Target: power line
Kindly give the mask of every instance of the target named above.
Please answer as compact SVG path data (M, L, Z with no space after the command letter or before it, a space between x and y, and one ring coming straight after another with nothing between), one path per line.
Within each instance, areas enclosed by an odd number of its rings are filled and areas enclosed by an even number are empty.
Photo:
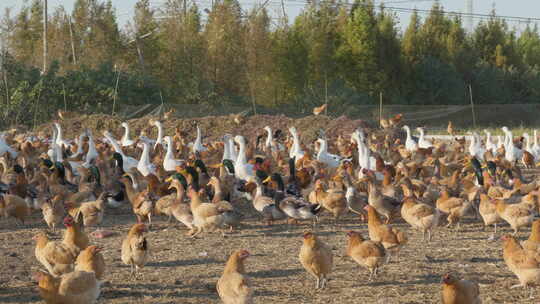
M525 22L527 23L540 21L540 18L532 17L513 16L501 15L497 15L474 13L465 13L454 11L438 10L442 14L454 16L469 17L476 19L488 20L494 17L508 21ZM396 12L411 13L415 12L423 14L430 14L432 10L425 9L411 8L388 6L384 6L384 9ZM336 5L342 5L350 7L357 6L369 6L372 4L361 3L357 3L353 4L349 3L341 3ZM303 0L288 0L289 4L293 2L304 5L306 4L310 4L310 2ZM385 2L380 3L384 4Z

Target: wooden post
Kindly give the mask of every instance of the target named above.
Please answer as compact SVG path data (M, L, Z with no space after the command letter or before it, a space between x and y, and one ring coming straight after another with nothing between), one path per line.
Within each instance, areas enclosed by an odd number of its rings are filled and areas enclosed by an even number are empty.
M116 114L115 113L115 108L117 96L119 81L119 79L121 71L119 68L118 71L115 87L115 90L113 98L113 102L112 115Z
M6 92L6 107L9 109L10 104L9 88L8 84L7 73L5 65L5 60L6 52L4 48L5 46L5 42L3 42L2 47L2 53L0 57L1 59L0 65L1 65L2 72L3 76L3 80ZM3 112L5 113L9 113L9 110L7 111ZM7 117L7 116L8 115L4 116Z
M473 127L476 128L476 121L474 105L472 91L472 87L469 83L469 87L470 101L472 114L473 122Z
M43 15L43 72L41 73L45 74L47 70L48 44L47 36L48 28L48 16L47 9L48 11L47 4L47 0L44 0Z
M383 97L382 92L380 92L380 96L379 109L379 126L382 127L381 123L382 117L382 113Z
M43 86L43 84L42 79L39 84L40 88L39 89L38 95L34 105L34 110L33 125L32 129L35 130L37 121L37 116L39 104L41 94ZM18 123L18 119L16 119L16 124Z
M63 88L63 92L64 106L64 111L67 111L67 104L66 97L65 86L63 82L62 84Z
M328 114L328 84L327 73L325 70L325 105L326 103L325 113L326 117Z

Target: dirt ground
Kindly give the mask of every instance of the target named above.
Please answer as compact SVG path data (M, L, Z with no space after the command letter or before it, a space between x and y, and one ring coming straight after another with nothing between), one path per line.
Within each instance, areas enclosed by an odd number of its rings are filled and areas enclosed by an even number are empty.
M488 241L492 228L483 232L483 226L472 216L466 218L459 232L442 227L437 230L433 241L429 244L422 242L422 234L413 230L404 222L396 222L395 226L407 231L410 239L408 245L402 250L401 259L385 265L375 282L367 282L368 272L345 255L346 238L345 230L357 230L367 237L367 226L361 223L356 216L349 215L336 224L325 214L316 230L318 235L334 249L334 269L326 289L320 292L314 289L315 281L303 269L298 260L298 255L302 240L301 233L312 226L308 222L298 226L276 225L272 227L261 224L255 211L246 200L239 208L247 217L243 227L223 238L220 233L204 234L201 238L193 239L184 235L187 230L179 224L175 227L168 228L164 218L158 218L147 236L152 254L150 261L142 271L143 277L136 280L130 279L130 269L120 261L120 244L128 229L136 220L127 206L107 210L103 228L114 232L113 236L103 239L92 239L93 243L103 246L107 267L107 272L99 303L219 303L215 285L222 272L225 261L231 251L244 248L252 253L246 264L246 268L253 281L257 303L438 303L440 299L440 276L448 271L458 272L462 277L479 282L483 303L540 303L540 292L535 290L536 299L529 299L529 294L520 289L509 290L510 286L518 283L517 279L508 269L502 259L501 241ZM0 219L0 303L40 303L36 282L31 279L32 272L41 267L34 257L34 243L31 238L37 231L46 227L39 213L35 213L26 227L17 227L12 220ZM521 231L520 237L525 238L529 232ZM62 233L57 231L56 236L60 239ZM506 232L510 231L506 225L502 230Z

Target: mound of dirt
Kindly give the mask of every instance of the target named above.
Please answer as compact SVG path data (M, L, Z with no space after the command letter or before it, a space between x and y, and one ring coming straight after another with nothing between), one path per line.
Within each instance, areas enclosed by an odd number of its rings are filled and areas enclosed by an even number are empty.
M198 118L176 118L161 120L166 134L173 135L176 127L188 134L188 139L194 139L196 135L196 126L199 125L206 140L217 140L224 134L242 135L251 138L264 133L263 128L270 125L273 130L280 129L285 133L290 126L295 126L300 132L303 141L309 142L315 140L322 130L329 137L341 134L349 134L359 127L370 129L369 125L364 120L353 120L343 116L336 118L325 116L309 116L296 119L281 115L255 115L246 117L242 124L235 124L233 115L225 116L210 116ZM124 131L121 125L122 121L119 117L102 114L96 114L88 115L82 114L70 119L60 121L66 138L73 138L77 136L85 129L90 129L94 135L100 137L107 129L118 138L122 136ZM152 125L152 121L159 117L145 116L145 117L128 120L130 127L130 134L133 138L138 137L142 130L146 130L147 136L154 138L157 136L157 128ZM50 135L52 134L52 123L39 126L38 130Z

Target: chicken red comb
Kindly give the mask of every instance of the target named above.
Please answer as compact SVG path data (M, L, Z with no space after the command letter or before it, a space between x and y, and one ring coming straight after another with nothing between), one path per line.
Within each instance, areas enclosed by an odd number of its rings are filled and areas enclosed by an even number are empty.
M303 236L305 239L312 236L314 234L310 231L305 231L303 234Z
M244 249L242 249L241 251L240 249L239 256L242 258L246 258L250 256L250 254L248 250Z
M37 281L39 281L42 277L45 274L41 271L37 271L32 274L32 278Z
M70 216L66 216L63 221L64 225L71 225L73 222L73 218Z
M95 245L90 245L92 246L87 247L88 250L93 253L97 253L101 251L102 249L102 248Z

